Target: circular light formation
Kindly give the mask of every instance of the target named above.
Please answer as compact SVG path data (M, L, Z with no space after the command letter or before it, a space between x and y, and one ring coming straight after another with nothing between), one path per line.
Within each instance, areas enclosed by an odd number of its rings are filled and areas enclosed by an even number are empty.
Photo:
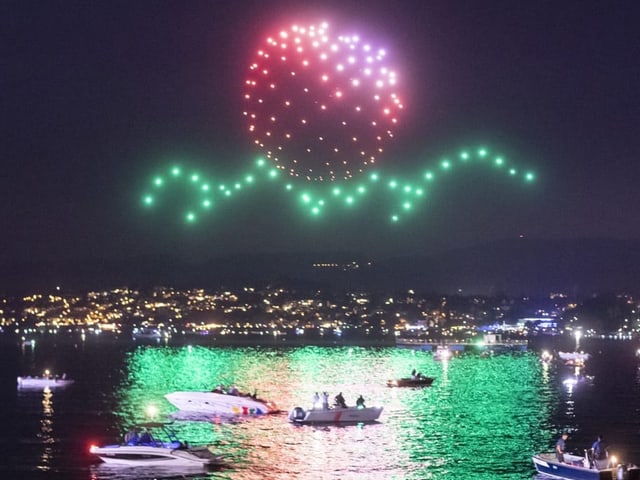
M386 64L387 53L355 35L333 35L327 22L319 25L293 25L268 38L259 46L249 66L243 97L247 129L254 143L275 166L290 175L312 181L331 181L351 178L375 164L387 145L394 137L403 109L403 103L396 90L398 82L397 73Z

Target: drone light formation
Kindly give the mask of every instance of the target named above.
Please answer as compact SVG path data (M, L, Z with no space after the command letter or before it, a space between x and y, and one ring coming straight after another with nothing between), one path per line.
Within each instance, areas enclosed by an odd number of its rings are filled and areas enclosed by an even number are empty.
M387 52L356 35L334 35L327 22L316 25L294 25L280 30L264 40L253 53L243 85L243 114L249 138L261 155L246 173L234 179L210 178L200 172L188 171L181 165L171 165L152 179L148 191L142 198L142 204L149 209L162 206L173 208L182 201L187 204L180 216L185 224L194 224L223 210L225 204L249 189L261 188L265 184L291 197L295 205L307 216L314 219L324 219L342 212L350 214L363 210L368 198L374 196L386 209L387 223L400 224L407 218L415 215L426 202L428 194L440 180L465 165L477 163L529 184L535 180L534 172L525 172L485 147L466 149L432 163L407 178L405 174L392 175L379 161L401 125L404 108L398 74L389 64ZM169 197L175 189L182 193Z
M388 143L393 139L404 107L400 95L396 92L398 81L397 72L387 65L387 52L365 41L356 35L333 35L327 22L319 25L293 25L267 38L254 55L245 82L243 113L250 136L264 156L289 175L312 181L331 181L351 178L374 165Z
M249 172L232 181L209 178L198 172L185 173L183 167L174 164L157 175L150 181L149 191L141 197L143 206L150 209L161 203L163 197L172 187L188 193L189 201L182 214L183 222L192 224L213 216L224 207L225 203L249 189L266 183L293 197L295 203L308 217L322 219L339 212L356 212L369 196L377 195L384 199L386 222L399 225L405 219L417 213L427 200L428 194L441 181L460 169L474 164L483 166L526 184L534 182L536 177L534 172L521 169L507 161L504 156L493 153L485 146L472 149L465 149L424 166L422 170L408 177L394 176L378 171L373 171L355 181L319 183L290 181L288 177L264 158L258 159Z

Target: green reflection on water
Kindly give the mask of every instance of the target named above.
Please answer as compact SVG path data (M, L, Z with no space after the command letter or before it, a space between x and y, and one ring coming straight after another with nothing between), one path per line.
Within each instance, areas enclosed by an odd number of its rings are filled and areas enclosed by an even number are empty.
M217 384L235 384L244 391L257 389L260 396L275 401L285 412L295 406L309 407L314 391L327 391L332 397L341 391L349 404L361 393L369 405L380 404L385 408L378 424L344 427L299 427L288 424L286 414L218 423L213 418L208 421L176 421L176 427L186 439L196 443L211 443L230 458L234 468L216 475L226 478L342 478L359 475L363 478L479 478L523 478L532 474L531 454L548 448L557 430L548 420L557 406L556 393L550 385L549 376L534 354L502 355L487 357L469 355L442 362L434 361L430 353L400 348L331 348L313 347L276 350L255 348L211 348L195 347L140 347L128 357L129 381L121 390L119 415L124 423L145 420L145 405L154 404L163 418L177 410L162 397L167 393L178 390L209 390ZM414 368L437 379L431 388L403 389L386 387L386 380L406 376Z

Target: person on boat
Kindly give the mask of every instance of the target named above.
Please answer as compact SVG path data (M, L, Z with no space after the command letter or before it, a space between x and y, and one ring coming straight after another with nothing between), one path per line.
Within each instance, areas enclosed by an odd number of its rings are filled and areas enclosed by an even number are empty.
M417 375L416 375L417 373L415 368L414 368L411 373L411 376L412 380L416 380L417 379Z
M593 457L595 464L598 468L603 468L607 466L608 460L607 449L602 435L598 435L597 439L592 445L592 451Z
M313 396L312 405L314 409L317 408L321 408L320 397L318 393L319 392L315 392Z
M557 460L561 463L565 462L564 458L564 454L566 450L566 441L568 437L568 432L563 432L561 436L556 443L555 452Z
M336 406L338 406L342 408L347 408L347 406L344 398L341 391L339 394L334 398Z
M127 432L124 437L124 441L126 445L137 445L139 438L138 431L140 430L136 427L134 427Z
M152 444L153 440L151 434L149 430L145 428L140 435L139 439L139 443L145 445Z
M362 395L361 395L357 398L356 402L356 406L359 408L365 408L365 401Z
M230 395L234 395L235 396L239 395L239 392L236 386L234 385L233 385L228 389L227 393Z
M220 393L220 394L224 393L224 388L223 384L220 384L212 390L212 393Z
M329 408L329 395L325 390L322 395L322 407L324 410L328 410Z

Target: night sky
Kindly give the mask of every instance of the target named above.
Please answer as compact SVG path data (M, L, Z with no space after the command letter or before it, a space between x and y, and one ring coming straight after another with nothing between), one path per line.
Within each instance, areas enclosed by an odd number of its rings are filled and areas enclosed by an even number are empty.
M0 2L2 146L0 265L16 261L85 258L126 258L144 255L172 255L204 258L239 252L352 251L373 255L435 252L447 248L522 236L547 239L596 238L640 239L640 154L640 3L588 1L357 1L315 2L252 1L19 1ZM406 109L395 140L378 163L394 175L421 171L419 167L468 146L483 145L536 172L536 182L526 185L479 166L469 166L439 180L416 211L403 224L389 225L385 205L372 200L352 211L312 220L278 189L258 186L226 203L218 203L209 217L189 226L176 217L177 207L146 210L140 200L155 174L177 159L227 179L242 175L258 155L242 117L243 81L256 46L269 34L296 21L318 22L324 19L386 48L399 77Z

